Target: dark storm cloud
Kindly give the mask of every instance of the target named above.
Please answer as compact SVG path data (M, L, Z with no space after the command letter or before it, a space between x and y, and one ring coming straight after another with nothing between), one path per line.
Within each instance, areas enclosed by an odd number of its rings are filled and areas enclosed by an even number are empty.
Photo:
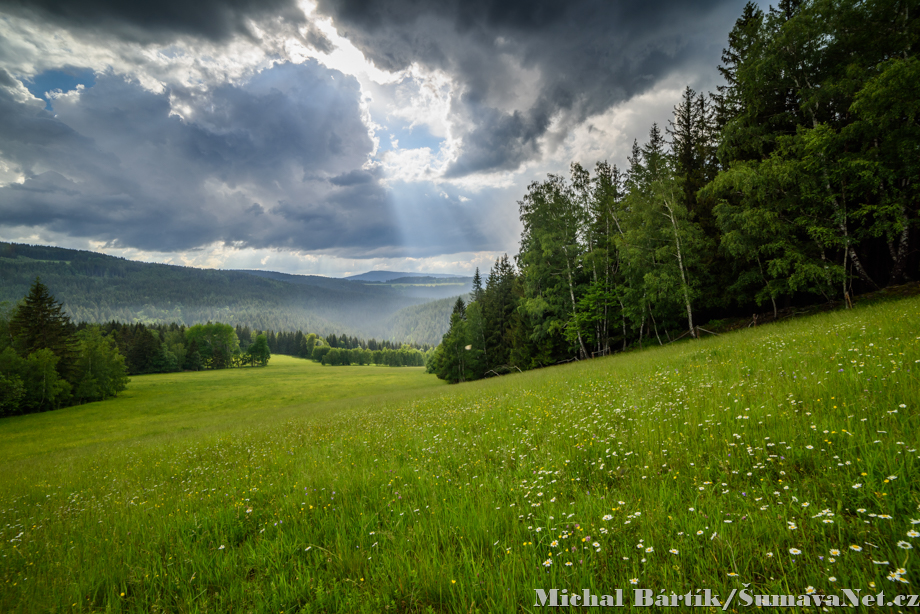
M284 248L350 255L429 255L467 249L471 241L480 248L486 240L473 221L481 216L455 198L446 200L434 188L430 194L410 194L405 205L414 212L401 218L393 191L384 185L379 169L365 167L373 145L361 116L359 85L354 79L311 62L299 65L283 64L263 71L242 85L222 85L205 94L177 88L156 94L114 74L98 74L95 85L54 99L54 115L38 100L28 98L17 80L0 71L0 138L4 163L19 169L26 180L0 187L0 226L37 228L70 236L102 241L113 246L155 251L187 251L216 242L255 248ZM451 242L442 241L437 229L444 215L460 216L451 223ZM185 119L170 113L175 108L184 109ZM457 228L467 228L466 237L457 235ZM406 236L412 236L411 247L403 246Z
M280 19L295 25L305 21L304 15L293 0L0 0L0 9L30 15L35 18L64 26L115 34L127 40L169 40L181 35L197 36L213 40L222 40L239 33L251 34L248 20Z
M690 81L703 65L713 73L729 29L741 11L740 0L654 0L645 2L598 0L567 2L549 0L319 0L319 10L332 16L338 29L380 67L395 71L416 62L446 71L463 83L464 95L454 102L453 112L466 119L471 127L463 137L463 153L448 173L457 176L483 171L514 169L539 154L539 140L556 120L569 127L651 88L662 76L685 69ZM517 79L520 69L540 71L535 93L524 95L532 85Z

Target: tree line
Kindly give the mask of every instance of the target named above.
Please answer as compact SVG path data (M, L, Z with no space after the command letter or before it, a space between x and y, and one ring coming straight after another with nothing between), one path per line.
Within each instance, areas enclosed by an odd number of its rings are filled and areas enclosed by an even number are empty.
M377 364L391 366L424 366L425 353L429 346L360 339L354 336L330 334L323 338L313 333L261 330L239 324L234 327L228 324L211 322L189 326L177 323L163 324L126 323L111 321L100 325L80 323L75 326L77 331L97 326L103 335L112 339L120 354L124 357L128 375L204 370L267 365L271 355L278 354L310 359L323 364ZM324 356L332 349L352 352L347 362L337 354L323 362ZM358 357L357 351L371 352ZM407 351L413 358L406 358Z
M425 366L426 352L430 346L361 339L352 336L329 334L325 338L312 333L256 330L244 325L231 326L227 324L209 322L188 327L182 324L128 324L112 321L100 326L102 333L112 338L124 358L129 375L230 368L254 365L266 365L272 353L310 359L325 365L374 364L390 366ZM79 323L77 330L96 325Z
M629 347L699 336L701 323L769 309L775 318L779 308L838 299L849 305L853 295L915 279L920 259L916 246L920 205L920 64L916 56L920 34L915 3L892 0L784 0L766 12L748 2L732 30L719 69L725 84L707 95L687 87L664 131L654 123L644 144L634 143L624 169L599 161L592 172L573 162L568 177L556 175L532 183L518 205L523 231L514 265L506 256L494 264L484 288L477 270L471 302L456 301L447 333L429 361L429 370L452 382L602 355Z
M110 336L125 359L129 375L230 368L246 366L267 366L271 355L267 335L256 331L252 332L242 341L235 328L228 324L209 322L188 327L177 323L152 325L140 323L130 324L113 321L100 325L81 323L76 328L99 326L104 335Z
M293 332L277 331L267 331L269 347L273 353L283 354L303 358L311 358L314 347L325 345L331 348L350 349L364 349L372 351L383 350L398 350L406 344L411 348L424 352L430 349L430 345L413 343L405 344L387 340L377 340L373 338L366 340L353 336L332 333L324 337L299 330ZM241 339L249 336L251 330L248 326L238 325L236 330Z
M427 355L431 348L427 345L398 343L386 340L379 341L375 339L363 340L358 337L332 333L324 337L298 330L294 332L280 332L268 331L267 338L269 348L274 353L309 359L324 365L338 366L349 365L416 366L425 366ZM238 325L236 330L241 339L250 335L248 326Z

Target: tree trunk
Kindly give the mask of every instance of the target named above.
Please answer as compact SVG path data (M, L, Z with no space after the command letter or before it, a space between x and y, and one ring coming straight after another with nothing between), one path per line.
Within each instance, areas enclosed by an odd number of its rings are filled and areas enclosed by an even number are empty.
M902 283L905 279L907 254L909 249L909 226L904 206L902 204L901 211L902 219L904 226L899 238L897 250L892 249L892 256L894 261L894 265L890 277L890 284L897 284Z
M574 283L572 275L571 266L569 260L567 247L563 246L563 251L565 252L566 268L569 290L572 307L573 320L577 315L577 309L574 291ZM576 328L577 336L582 357L583 358L587 358L587 352L580 332L580 328Z
M683 263L681 247L677 225L673 210L665 199L664 204L668 211L674 233L679 268L681 275L682 287L688 318L688 323L691 337L696 338L697 334L693 323L692 308L689 293L689 287Z
M620 303L621 307L622 330L623 332L623 341L622 350L625 351L627 346L627 332L625 314L625 307L620 299L618 297L618 302Z
M663 345L662 341L661 341L659 333L657 329L657 324L654 318L651 308L649 306L649 315L652 322L655 333L660 346Z

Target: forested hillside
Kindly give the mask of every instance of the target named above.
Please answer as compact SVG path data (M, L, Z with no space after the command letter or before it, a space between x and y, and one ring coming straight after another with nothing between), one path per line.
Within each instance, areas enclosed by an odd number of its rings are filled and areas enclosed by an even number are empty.
M386 328L390 331L394 338L417 344L437 344L448 331L452 309L457 297L447 298L407 307L393 314L387 321Z
M574 162L569 177L555 175L533 183L518 204L523 230L517 257L497 262L485 283L476 281L470 306L458 301L451 317L451 328L428 366L441 377L456 382L514 368L526 369L605 354L643 343L664 344L681 337L696 337L709 320L776 312L783 307L835 300L850 304L855 295L918 278L920 203L920 21L915 3L891 1L784 0L766 12L748 2L730 35L719 69L725 84L707 95L687 88L664 129L654 123L645 144L634 143L625 168L598 161L593 173Z
M259 330L291 331L302 330L325 336L331 333L401 342L410 340L394 336L389 327L389 318L404 308L428 302L428 296L420 292L412 293L380 284L364 284L316 276L300 276L275 273L209 270L159 264L136 262L92 252L50 247L0 243L0 301L16 302L27 293L38 275L74 321L103 322L114 320L129 323L176 323L188 325L212 321L243 325ZM421 343L438 343L439 334L413 340ZM432 287L431 298L438 298L437 287ZM416 325L409 323L402 328L415 329ZM454 296L462 292L452 288Z
M382 281L365 281L356 277L340 279L317 276L294 275L269 271L244 270L249 274L265 278L302 285L309 285L349 292L363 292L357 288L371 286L365 292L373 296L379 288L388 288L398 295L429 300L444 298L452 298L470 291L472 278L456 276L437 276L417 275L398 277Z
M367 283L384 283L407 277L428 277L448 281L452 279L460 279L461 276L453 274L421 273L385 271L375 270L360 274L348 276L342 278L351 281L355 281Z

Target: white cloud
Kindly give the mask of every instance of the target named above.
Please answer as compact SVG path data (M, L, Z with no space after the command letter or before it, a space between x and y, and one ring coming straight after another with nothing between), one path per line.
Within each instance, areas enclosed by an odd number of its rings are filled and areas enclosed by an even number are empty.
M656 122L663 133L674 107L678 103L687 84L684 75L672 74L661 81L653 88L586 120L567 133L551 156L546 159L546 163L566 164L572 161L577 161L587 168L592 168L597 161L607 160L624 168L634 140L642 144L646 141L652 124Z
M199 40L180 40L168 45L146 45L122 40L114 36L95 31L90 34L77 30L72 31L49 23L39 23L14 15L5 15L0 21L0 37L3 41L2 56L6 69L20 78L29 78L42 72L67 66L87 67L97 72L110 72L136 79L145 89L158 94L170 86L203 89L216 84L241 81L277 60L283 48L282 37L265 35L260 41L240 36L222 44Z

